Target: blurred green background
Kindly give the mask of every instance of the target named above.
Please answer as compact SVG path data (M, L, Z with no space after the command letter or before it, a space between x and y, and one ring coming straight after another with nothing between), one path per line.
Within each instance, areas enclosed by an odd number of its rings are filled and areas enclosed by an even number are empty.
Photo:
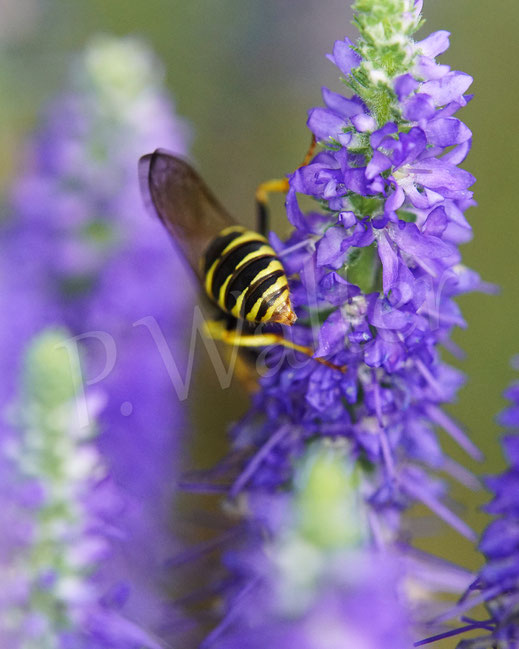
M206 179L228 208L247 224L253 225L253 192L260 180L290 172L300 161L310 140L305 125L307 109L320 103L320 86L340 87L335 69L325 58L336 38L355 37L347 0L218 0L109 0L0 0L0 54L0 192L5 193L19 161L19 153L44 104L61 88L70 58L96 33L143 35L165 64L168 84L180 115L189 119L194 133L193 156ZM504 405L500 394L513 375L508 358L518 351L519 275L519 226L515 197L519 132L514 128L519 96L517 81L519 4L513 0L496 3L480 0L426 0L424 11L427 22L422 34L441 28L451 31L451 48L441 61L473 75L475 99L460 115L474 132L474 147L465 166L479 179L475 188L479 205L467 213L475 232L474 241L463 248L465 263L479 271L485 280L501 285L500 296L470 295L460 301L469 329L457 332L454 339L468 353L464 362L445 357L465 371L469 380L450 412L461 421L487 457L484 466L471 466L480 473L492 473L502 466L494 415ZM198 379L188 402L195 424L193 462L198 466L207 466L224 452L226 424L236 418L247 406L239 384L222 393L201 345ZM424 531L422 546L442 553L474 569L480 561L470 544L441 527L429 539ZM455 487L455 495L466 505L468 521L479 531L486 520L476 509L486 498ZM276 201L274 228L282 235L287 229L282 212L282 200ZM463 454L442 438L458 460L465 461Z

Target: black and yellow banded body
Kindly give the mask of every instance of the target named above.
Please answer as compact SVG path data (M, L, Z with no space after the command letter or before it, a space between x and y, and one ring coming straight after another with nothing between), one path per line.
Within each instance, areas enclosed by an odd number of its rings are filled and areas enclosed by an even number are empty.
M283 266L265 237L241 226L233 225L223 230L209 245L202 259L205 290L221 309L237 318L254 322L279 322L290 325L296 319L291 309L287 278Z
M226 313L243 320L262 323L273 322L290 325L295 322L296 316L291 307L287 277L280 261L264 236L238 225L218 202L196 172L184 161L162 150L158 150L141 158L139 165L141 188L145 201L152 207L197 274L209 297Z

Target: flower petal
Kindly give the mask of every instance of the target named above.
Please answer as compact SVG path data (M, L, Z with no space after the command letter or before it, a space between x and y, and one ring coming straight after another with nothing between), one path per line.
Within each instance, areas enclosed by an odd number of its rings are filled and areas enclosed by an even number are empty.
M449 42L450 32L444 30L440 30L432 33L423 40L416 43L416 49L420 50L425 55L433 58L446 51L449 47Z
M442 78L450 72L450 67L447 65L439 65L432 59L426 56L420 56L415 63L413 73L418 77L426 81L438 79Z
M511 465L515 466L519 466L519 436L510 434L503 436L501 442L505 452L508 461ZM519 425L519 418L515 418L511 426L518 427ZM509 423L504 425L510 425Z
M388 169L392 166L392 162L388 157L376 149L372 158L368 164L366 168L365 174L367 179L371 180L373 179L382 172Z
M347 122L340 116L326 108L318 107L310 110L307 122L307 126L314 134L318 140L322 140L327 141L331 137L336 139L338 134L347 126Z
M432 97L424 93L418 93L414 95L404 103L404 117L411 121L417 122L423 119L426 120L430 119L435 113L435 107Z
M319 333L319 338L318 347L314 354L315 357L321 357L335 352L338 345L343 347L344 343L344 338L348 330L349 325L344 319L340 309L336 309L325 321L320 328Z
M327 107L337 114L345 118L349 118L356 115L366 112L365 106L358 97L347 98L340 94L334 92L323 86L322 91L322 96Z
M388 135L395 133L399 130L397 126L394 122L387 122L383 127L371 134L370 139L371 144L374 149L378 148L383 139Z
M407 133L401 133L400 138L401 150L398 156L398 161L394 155L393 162L399 165L408 164L418 159L422 153L426 150L427 140L425 133L420 127L414 127Z
M357 219L355 213L350 211L342 211L339 215L338 220L343 226L345 229L349 228L353 226L357 223Z
M446 154L440 158L444 161L454 165L457 165L464 161L468 154L471 148L472 140L470 139L460 144Z
M358 194L367 195L371 195L375 194L379 191L378 187L375 188L371 186L366 176L366 168L361 167L359 168L354 168L346 170L343 177L346 188Z
M444 206L439 206L432 210L429 214L424 224L422 232L426 234L441 238L448 224L448 219Z
M370 115L362 113L351 117L351 121L354 126L358 132L370 132L374 130L376 126L376 122L374 118Z
M384 294L387 294L396 281L398 274L398 270L399 262L397 253L391 244L384 230L378 240L378 253L383 269L383 286Z
M400 208L404 202L405 198L405 194L403 189L395 182L395 191L392 192L387 199L385 205L385 209L387 213L393 212Z
M335 64L341 71L345 75L349 75L351 70L359 65L361 61L361 57L353 50L353 44L351 40L346 37L343 42L339 40L335 42L332 55L328 54L327 58Z
M370 367L377 367L384 366L388 372L393 372L400 368L406 357L405 350L402 344L391 340L387 340L382 336L377 336L374 340L365 347L364 356L365 363Z
M444 201L445 197L441 194L425 187L420 193L417 188L411 180L410 182L400 183L407 196L414 207L421 209L426 209Z
M344 240L348 238L347 234L343 227L339 226L335 226L327 229L324 235L317 245L317 258L316 260L317 266L325 266L338 269L343 265L347 252L341 247Z
M337 273L333 271L324 276L319 285L323 293L324 299L335 306L342 306L346 301L360 293L360 289L356 286L351 284Z
M429 143L442 147L446 147L462 143L470 139L472 134L469 128L462 122L455 118L442 118L433 120L427 124L424 128Z
M430 159L418 161L411 167L409 172L412 176L415 182L425 187L439 191L447 197L456 197L449 194L452 192L460 192L468 188L473 185L476 179L468 172L459 168L452 164L441 159L432 158Z
M340 180L341 175L339 170L331 169L327 165L314 161L312 163L299 168L294 173L291 180L291 186L298 192L312 195L321 196L325 188L331 179Z
M440 238L422 233L414 223L400 223L399 226L391 226L390 236L400 249L413 257L436 258L449 257L455 252L455 248L441 240Z
M419 86L419 82L415 78L409 74L405 74L396 78L394 85L394 89L400 101L411 94Z
M471 76L465 73L456 71L450 73L439 79L428 81L422 85L419 92L428 94L432 97L436 106L443 106L461 97L470 86L473 80Z
M371 300L368 309L368 319L370 323L377 328L393 330L404 329L409 325L412 320L412 314L394 308L387 299L379 299Z
M286 197L285 205L286 205L287 216L292 225L299 230L306 231L306 223L305 218L299 206L297 199L296 191L294 187L290 187Z

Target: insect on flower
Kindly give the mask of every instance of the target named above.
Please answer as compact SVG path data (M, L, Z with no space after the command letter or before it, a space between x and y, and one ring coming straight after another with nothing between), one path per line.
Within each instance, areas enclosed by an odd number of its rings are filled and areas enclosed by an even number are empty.
M152 207L198 277L208 296L219 307L220 319L206 324L208 334L235 346L259 347L277 344L313 356L313 350L309 347L298 345L276 332L254 332L258 324L277 323L288 326L293 325L297 317L291 305L287 276L280 260L266 238L268 217L266 205L268 193L275 191L283 192L289 188L286 179L264 183L259 187L256 195L258 204L258 232L246 228L238 224L219 203L199 175L188 163L164 150L158 149L153 153L143 156L138 163L141 188L145 203ZM337 369L341 369L322 358L314 358L319 362ZM303 164L310 160L314 146L313 142Z

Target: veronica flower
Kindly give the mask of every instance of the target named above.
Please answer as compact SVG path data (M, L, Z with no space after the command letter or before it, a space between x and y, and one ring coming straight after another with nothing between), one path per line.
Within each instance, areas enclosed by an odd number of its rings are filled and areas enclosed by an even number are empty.
M15 396L13 377L19 368L23 348L30 336L49 323L67 324L72 337L66 345L73 361L79 344L84 352L86 382L96 383L106 396L106 405L99 414L101 434L96 442L123 501L118 530L111 543L111 558L98 573L105 598L118 606L122 614L163 637L164 614L161 594L165 560L177 549L168 524L185 418L149 326L134 324L149 321L165 338L177 363L183 341L180 337L191 300L188 282L180 281L184 270L157 222L149 218L140 200L136 167L140 154L160 146L185 154L188 136L185 124L176 116L164 89L162 68L144 45L136 39L97 38L72 64L67 87L50 105L26 150L24 169L12 190L11 212L2 233L1 294L6 317L0 351L5 377L0 400L2 407Z
M327 359L329 366L273 349L248 415L232 430L237 471L229 495L245 499L245 521L265 534L257 549L248 537L242 554L228 559L232 574L239 576L237 592L227 598L226 616L207 639L207 647L255 646L259 637L275 645L330 646L406 646L409 623L378 629L387 609L378 607L376 576L370 572L370 565L380 572L380 587L394 620L424 619L414 607L399 608L394 587L405 579L423 588L437 566L417 566L408 547L400 558L408 562L399 579L392 557L382 568L373 549L394 553L401 530L401 512L413 502L422 502L467 538L475 539L473 531L442 502L447 487L437 474L444 471L473 489L478 485L472 475L443 454L435 429L442 428L476 459L481 455L457 424L442 411L441 404L453 401L464 378L440 359L440 344L456 349L448 340L453 327L466 325L453 298L469 290L488 290L475 273L461 265L458 245L470 239L472 233L463 211L473 204L471 188L475 178L457 167L470 147L470 131L452 115L467 102L468 77L434 61L448 47L448 33L438 32L417 43L411 37L420 24L421 3L413 0L358 0L354 6L360 41L337 41L329 58L338 67L353 95L348 97L323 88L324 107L311 109L307 125L321 146L320 153L290 176L286 207L294 232L286 242L270 235L291 279L291 297L299 319L289 331L297 344L315 347L315 357ZM287 601L305 600L298 611L285 610L279 594L288 578L277 556L298 556L294 545L284 555L285 530L272 527L267 511L278 511L273 503L294 490L294 469L316 439L325 439L339 458L344 449L359 471L358 496L366 503L366 534L355 548L344 537L334 551L321 549L332 571L312 574L312 560L299 556L296 564L303 576L310 565L311 580L293 588ZM470 582L444 570L440 589L462 592ZM342 515L323 506L323 514L313 511L316 525L325 529ZM317 209L305 213L298 204L301 195L315 199ZM370 617L354 614L358 602ZM247 556L261 557L247 570ZM358 561L359 573L352 570L348 560ZM275 520L291 520L296 514L283 514ZM253 450L244 464L243 449ZM292 507L296 513L302 505L295 499Z
M439 634L423 642L430 642L452 635L478 630L479 634L475 637L462 640L458 645L460 649L480 649L496 647L504 649L514 649L519 643L519 433L519 384L516 380L505 392L505 396L511 403L501 414L498 421L508 431L501 440L508 466L502 474L485 478L486 485L493 495L493 499L484 509L496 517L483 532L478 548L485 557L485 563L475 580L457 606L441 617L443 621L459 616L464 625ZM487 615L480 619L474 619L466 614L479 603L485 603Z
M332 649L353 646L375 649L382 646L401 649L410 645L409 614L403 589L403 568L392 554L379 555L366 547L367 524L363 501L359 496L358 475L341 451L319 444L311 446L297 469L290 493L253 496L249 502L250 528L240 550L227 554L227 562L244 580L232 597L227 615L201 646L214 649L255 648L267 645L275 649L296 646L306 649Z
M275 489L291 478L293 462L315 436L348 439L354 456L371 468L371 491L367 497L375 515L396 532L399 512L412 501L420 501L471 540L474 532L441 501L446 487L429 470L446 472L473 489L475 480L443 453L435 431L441 427L472 456L479 459L480 453L440 405L454 400L464 377L440 359L440 343L457 352L448 339L454 326L466 326L454 297L471 290L489 290L476 273L461 265L458 244L469 240L472 232L463 212L472 205L473 175L458 167L470 148L471 132L453 114L471 98L465 94L472 78L434 60L449 47L448 32L436 32L416 43L411 36L421 23L421 3L410 0L359 0L354 6L361 37L355 45L347 39L335 43L330 58L354 94L348 97L323 88L324 105L309 112L308 126L322 147L313 160L290 175L286 207L294 232L286 242L270 236L292 279L290 292L299 320L290 330L296 343L315 346L315 355L347 369L344 373L311 361L273 357L248 415L234 430L235 447L253 446L255 454L234 483L232 495L244 489ZM305 213L299 206L299 194L316 200L320 209Z
M26 354L19 398L11 414L11 424L18 434L8 447L11 488L10 498L2 507L2 561L0 565L3 586L0 598L1 645L17 648L116 647L123 649L158 646L155 641L101 600L96 570L107 559L120 508L116 491L108 476L106 467L94 443L96 429L94 424L86 425L79 415L77 399L83 398L77 387L81 381L78 367L70 364L64 345L66 331L46 330L32 342ZM91 394L89 398L92 416L96 416L101 406L100 395Z
M501 440L508 466L500 475L485 478L485 484L493 495L493 500L483 509L496 517L483 532L479 544L479 549L485 558L485 563L457 605L433 620L437 624L448 622L458 617L464 625L452 625L446 630L440 628L436 634L421 641L419 645L429 644L449 637L463 635L470 631L473 637L459 641L458 649L482 649L498 647L504 649L515 649L519 640L519 510L518 502L519 484L519 384L516 380L505 392L505 397L512 403L499 415L498 422L509 431ZM483 603L487 614L476 619L468 614L470 610Z

